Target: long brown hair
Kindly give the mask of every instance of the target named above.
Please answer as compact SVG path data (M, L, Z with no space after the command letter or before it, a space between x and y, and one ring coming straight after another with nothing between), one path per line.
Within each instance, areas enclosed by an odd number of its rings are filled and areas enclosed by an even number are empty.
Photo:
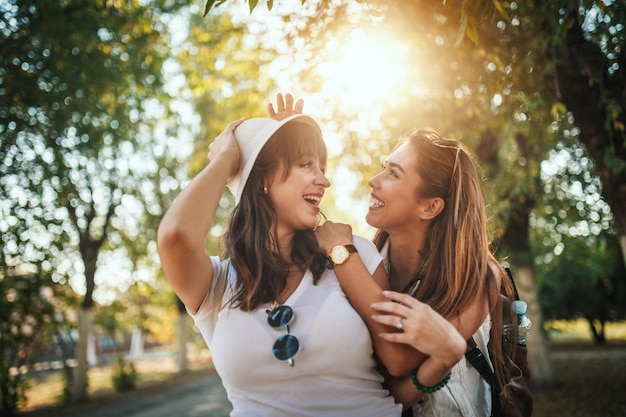
M504 271L491 252L488 234L485 201L481 188L481 182L474 160L465 147L456 140L444 139L435 131L428 129L414 131L406 141L416 151L417 162L414 168L423 181L423 185L416 191L420 198L441 197L445 202L445 208L430 224L426 241L424 264L413 281L421 280L420 285L414 296L447 318L455 318L470 305L477 295L487 291L491 308L492 340L502 340L502 300L492 295L500 293L495 275L499 273L505 288L508 282L504 277ZM505 374L501 343L492 343L494 364L499 382L504 383ZM378 230L373 241L380 250L389 236L384 230Z
M245 311L253 310L262 304L275 301L285 287L290 264L303 271L310 268L314 278L314 284L318 281L326 265L326 257L319 247L312 230L300 230L295 233L290 263L283 258L277 240L277 214L274 206L264 189L270 177L280 169L284 170L283 180L287 178L294 163L303 156L308 155L316 156L324 167L327 157L327 150L320 133L308 124L296 121L290 121L280 128L269 140L258 155L244 189L239 203L232 212L224 239L225 247L225 256L230 259L237 273L237 280L234 297L229 302Z

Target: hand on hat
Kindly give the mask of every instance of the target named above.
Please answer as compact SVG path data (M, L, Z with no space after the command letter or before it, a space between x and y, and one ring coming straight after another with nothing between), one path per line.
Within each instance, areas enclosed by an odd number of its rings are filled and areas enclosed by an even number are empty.
M209 146L208 160L213 161L219 158L228 158L231 162L231 169L229 179L237 173L240 157L240 150L234 135L234 130L245 120L242 118L228 124L224 130L219 134Z
M293 96L289 93L286 94L284 100L282 94L278 92L276 100L277 100L276 109L274 109L273 103L269 103L267 108L270 119L271 118L279 121L296 114L302 114L304 105L304 99L298 99L294 106L294 101Z

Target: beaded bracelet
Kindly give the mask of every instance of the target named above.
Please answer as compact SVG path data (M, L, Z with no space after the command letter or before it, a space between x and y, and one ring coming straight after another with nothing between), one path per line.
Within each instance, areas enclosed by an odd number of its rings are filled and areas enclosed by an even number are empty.
M439 390L445 386L449 381L451 377L451 372L448 373L444 379L435 385L430 387L422 385L417 378L417 368L411 372L412 381L416 388L425 393L433 393Z

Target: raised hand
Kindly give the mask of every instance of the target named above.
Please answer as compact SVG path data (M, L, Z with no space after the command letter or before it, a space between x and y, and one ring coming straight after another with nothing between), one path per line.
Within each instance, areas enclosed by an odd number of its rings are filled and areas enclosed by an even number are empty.
M219 134L209 146L209 150L207 156L210 161L223 157L232 158L231 161L232 171L228 178L232 178L238 170L240 155L240 150L234 135L235 128L245 120L243 119L239 119L228 124L224 130Z
M289 93L285 94L284 100L282 94L278 92L276 99L276 109L272 103L268 104L267 108L270 119L271 118L279 121L296 114L302 114L304 103L304 99L298 99L294 105L294 100L293 96Z

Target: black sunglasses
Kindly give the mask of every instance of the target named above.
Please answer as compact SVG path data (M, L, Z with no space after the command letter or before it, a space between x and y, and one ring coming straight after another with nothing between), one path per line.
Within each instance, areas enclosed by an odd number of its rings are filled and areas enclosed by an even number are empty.
M286 305L282 305L270 310L266 310L268 317L268 323L271 327L279 329L284 327L288 333L279 337L275 342L272 348L272 354L277 360L284 361L288 361L290 366L294 366L294 361L293 359L300 350L300 343L298 339L295 335L289 333L289 324L293 321L295 314L292 308Z

